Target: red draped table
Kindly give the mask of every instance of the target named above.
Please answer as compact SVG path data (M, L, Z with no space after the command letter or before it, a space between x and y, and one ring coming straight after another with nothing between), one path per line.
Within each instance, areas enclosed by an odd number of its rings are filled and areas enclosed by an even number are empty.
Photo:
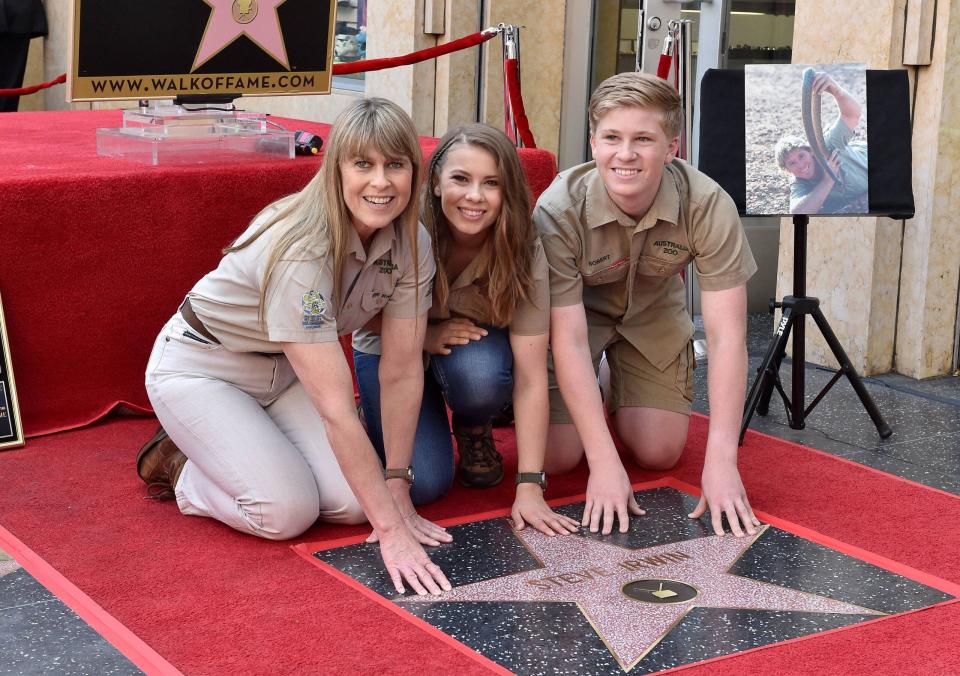
M28 437L86 425L121 405L142 413L150 410L143 384L143 371L155 336L195 281L218 263L222 249L243 231L252 217L269 202L302 188L319 167L320 157L221 164L152 167L96 155L95 128L121 126L119 110L0 114L0 286L24 430ZM523 149L521 157L534 198L544 190L556 172L555 158L547 151ZM286 128L308 130L326 139L329 125L277 118ZM437 140L420 138L425 157Z

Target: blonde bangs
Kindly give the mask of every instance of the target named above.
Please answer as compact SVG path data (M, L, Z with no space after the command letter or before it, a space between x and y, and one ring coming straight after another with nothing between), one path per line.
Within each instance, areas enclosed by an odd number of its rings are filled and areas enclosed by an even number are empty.
M265 270L261 292L261 313L274 270L281 256L292 247L321 244L333 260L334 296L339 300L342 271L352 224L351 214L343 198L340 163L374 149L388 159L406 158L412 163L411 194L416 196L422 177L422 156L415 128L409 116L395 104L383 98L365 98L352 103L335 120L325 144L322 164L317 173L302 190L269 206L277 210L250 238L225 249L224 254L246 247L276 224L282 222L282 227L272 248ZM417 244L418 208L417 200L412 198L398 219L402 235L407 238L415 269L415 281L419 287L419 273Z

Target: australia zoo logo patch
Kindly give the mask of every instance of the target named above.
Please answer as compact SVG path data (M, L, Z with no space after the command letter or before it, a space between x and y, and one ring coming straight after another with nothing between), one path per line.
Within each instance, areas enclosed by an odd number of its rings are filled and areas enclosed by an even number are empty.
M302 313L302 324L304 329L311 329L320 328L326 320L325 314L328 306L327 301L319 291L315 290L311 290L303 294L301 301Z

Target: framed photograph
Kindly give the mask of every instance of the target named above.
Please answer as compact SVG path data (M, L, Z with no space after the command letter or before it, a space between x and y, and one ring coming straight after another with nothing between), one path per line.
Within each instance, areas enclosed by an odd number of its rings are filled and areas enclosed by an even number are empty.
M0 297L0 450L24 445L24 438L20 418L11 359L2 304L2 297Z
M746 180L746 215L865 215L869 213L866 72L864 64L805 65L801 64L767 65L746 65L744 77Z

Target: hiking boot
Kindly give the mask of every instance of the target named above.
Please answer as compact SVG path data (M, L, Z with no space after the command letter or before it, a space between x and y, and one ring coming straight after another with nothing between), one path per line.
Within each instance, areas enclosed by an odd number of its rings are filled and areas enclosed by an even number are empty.
M148 498L156 500L170 500L175 498L174 488L186 462L187 458L169 438L161 426L154 436L140 450L137 457L137 472L141 479L148 485Z
M494 428L503 428L512 426L514 422L514 414L512 402L500 412L492 419L491 423Z
M493 437L491 423L481 427L464 427L455 425L453 430L459 453L459 474L458 481L465 486L475 488L491 487L500 483L503 477L503 463L502 456L496 449Z

